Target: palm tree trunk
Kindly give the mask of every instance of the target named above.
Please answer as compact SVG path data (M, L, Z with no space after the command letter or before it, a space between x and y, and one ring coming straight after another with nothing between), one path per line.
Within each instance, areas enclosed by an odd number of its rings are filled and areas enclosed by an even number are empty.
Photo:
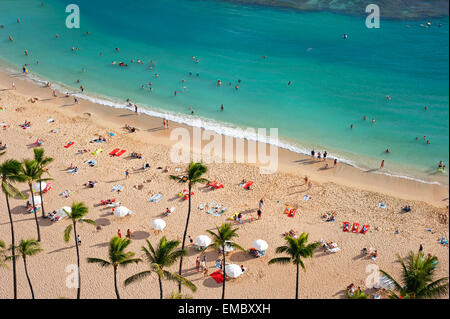
M30 192L32 200L33 207L35 219L37 230L38 237L37 241L39 242L41 241L40 230L39 224L37 216L36 208L33 194L32 185L31 183L29 184Z
M117 266L114 266L114 283L115 291L117 299L120 299L120 297L117 285Z
M296 279L296 295L295 299L298 299L299 282L299 264L296 265L297 270Z
M77 264L78 280L77 295L77 299L80 299L81 284L80 269L80 260L78 242L77 237L76 226L76 222L73 222L74 234L76 251L77 255Z
M32 297L32 299L35 299L34 294L33 288L31 282L28 272L27 267L26 258L27 257L23 256L24 266L26 277L31 291Z
M42 216L43 218L47 218L46 214L45 216L44 204L43 197L42 188L41 179L39 182L40 190L41 206L42 212Z
M222 299L226 298L225 297L225 289L226 275L225 271L226 259L225 246L225 242L223 245L223 278L224 276L222 291Z
M163 299L163 290L161 277L158 276L160 289L160 299Z
M189 182L188 189L188 196L189 194L188 201L188 211L185 228L182 242L182 246L181 249L184 250L187 233L189 222L191 210L191 192L192 186ZM181 277L182 269L183 256L180 257L180 258L179 273ZM178 287L179 289L179 293L181 293L181 282L180 282Z
M12 253L13 259L12 257L13 273L13 293L14 299L17 299L17 279L16 268L15 247L15 239L13 222L9 201L9 197L7 193L5 193L6 200L9 217L10 221L11 235L11 240L12 244L11 245L12 249Z

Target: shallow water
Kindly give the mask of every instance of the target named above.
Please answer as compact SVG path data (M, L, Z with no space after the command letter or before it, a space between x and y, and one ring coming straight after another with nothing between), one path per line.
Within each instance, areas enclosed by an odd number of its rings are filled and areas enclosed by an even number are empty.
M65 6L69 1L47 0L42 8L39 1L23 0L1 0L0 9L0 58L9 64L20 68L27 62L31 73L76 89L78 78L90 96L109 98L123 103L128 97L154 114L163 114L173 120L210 128L229 135L244 136L243 127L278 127L283 146L296 151L323 150L363 168L378 167L381 159L385 159L387 171L431 181L443 179L436 173L437 163L442 160L449 165L448 18L433 19L431 28L421 27L425 20L405 21L381 20L381 29L366 29L365 18L324 12L304 13L298 11L227 3L218 1L176 0L132 1L125 6L106 0L79 0L81 15L81 29L65 28ZM140 85L152 82L153 91L142 89ZM112 66L113 61L128 63L128 67ZM195 110L195 117L189 114L190 105ZM149 71L150 59L157 64ZM425 134L432 144L427 145L423 139ZM81 48L78 52L71 52L71 46ZM130 63L140 58L145 64ZM192 56L196 56L200 63L194 63ZM8 40L9 34L15 39L12 43ZM24 54L25 48L30 52L28 58ZM220 88L217 84L218 78L223 82ZM392 154L383 154L388 147ZM222 103L226 111L219 111ZM233 88L239 81L239 90Z

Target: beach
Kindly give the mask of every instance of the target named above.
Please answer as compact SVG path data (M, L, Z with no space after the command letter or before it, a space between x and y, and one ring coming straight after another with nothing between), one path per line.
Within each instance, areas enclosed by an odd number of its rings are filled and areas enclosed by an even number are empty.
M398 279L402 268L395 262L397 254L404 256L423 245L425 253L431 253L439 258L437 277L448 276L448 248L437 243L439 238L448 236L448 184L427 183L380 174L378 168L362 170L339 162L336 168L323 169L324 162L310 161L310 157L279 148L279 170L274 174L261 174L257 165L234 163L209 163L206 178L225 184L223 189L211 190L200 184L194 187L191 218L188 234L194 238L226 221L236 212L244 214L244 224L236 224L239 236L236 241L247 250L255 239L264 239L269 245L265 256L256 259L243 252L233 252L229 258L230 262L248 267L243 275L227 284L227 298L293 298L295 291L295 266L267 265L270 259L276 257L275 248L285 243L282 234L290 230L309 233L309 241L335 241L342 250L334 254L326 254L319 249L313 258L305 260L306 272L300 273L300 298L345 298L345 286L352 283L373 295L376 290L366 289L367 265L375 264ZM186 186L170 179L169 174L178 174L176 168L184 169L186 164L170 162L170 150L175 142L169 139L171 130L177 127L193 128L171 122L169 130L162 127L162 119L93 103L82 99L75 106L72 97L66 98L60 92L55 99L50 89L25 80L23 75L1 72L0 77L0 106L6 109L0 112L0 120L9 126L0 132L0 140L9 146L2 160L12 158L20 160L33 157L33 143L38 139L42 140L47 155L56 159L49 166L53 187L44 197L47 213L80 200L88 205L88 217L103 226L100 231L89 225L83 225L78 229L83 242L81 249L82 298L114 298L112 270L86 263L86 257L106 258L109 239L120 229L124 234L128 228L133 232L132 243L128 249L140 255L146 239L155 244L163 235L170 239L182 239L188 204L177 196ZM77 290L66 288L67 266L76 263L75 246L63 241L63 232L69 221L64 220L53 223L39 217L44 252L29 259L29 270L37 298L74 298ZM221 297L221 285L195 271L195 260L199 253L189 246L189 256L184 259L183 275L196 284L199 290L194 294L182 289L196 299ZM24 200L12 199L11 203L17 239L36 237L34 217L26 212ZM158 280L155 276L125 288L119 284L122 298L159 298ZM100 201L114 197L135 214L120 219L109 214L111 210L99 205ZM0 269L0 298L12 298L12 276L10 270ZM197 208L200 203L213 201L229 209L221 216L212 216ZM18 298L30 298L22 265L18 263ZM366 234L354 234L341 231L343 222L371 225ZM146 268L141 264L119 269L119 282ZM9 221L6 212L0 216L0 239L9 242ZM161 233L154 233L150 221L162 217L168 225ZM361 248L376 248L379 254L376 261L360 256ZM209 273L213 272L218 253L212 250L206 252ZM107 154L117 147L127 151L121 158L111 157ZM243 178L254 182L253 190L246 191L239 184ZM334 222L325 222L320 216L335 211L338 219ZM286 206L297 207L297 214L291 219L283 213ZM174 283L164 282L165 297L177 289ZM264 201L262 220L257 220L256 211L261 197ZM97 144L89 142L100 135L107 137L107 143ZM159 203L150 203L149 198L156 193L164 194ZM125 188L120 194L110 191L115 184L122 184ZM83 184L90 180L99 181L94 189L85 188ZM400 214L401 206L412 205L412 213ZM167 207L175 207L175 212L166 218L162 215ZM80 168L77 174L68 173L67 168L72 164ZM65 189L74 192L68 199L59 196ZM94 158L98 164L91 168L83 162ZM20 126L26 119L33 125L24 131ZM130 159L131 152L142 153L142 159ZM134 134L124 129L125 124L138 128ZM314 185L309 190L304 181L306 175ZM145 172L140 169L145 161L152 167ZM28 195L26 184L19 184L19 189ZM0 196L0 207L6 207L5 198ZM90 149L87 154L76 154L81 149ZM379 202L386 203L387 209L378 208ZM104 149L97 155L90 154L98 148ZM74 146L63 148L69 141L74 141ZM169 173L163 173L158 167L168 168ZM125 178L125 169L130 170L130 178ZM34 104L28 101L33 97L39 98ZM13 80L17 89L10 90Z

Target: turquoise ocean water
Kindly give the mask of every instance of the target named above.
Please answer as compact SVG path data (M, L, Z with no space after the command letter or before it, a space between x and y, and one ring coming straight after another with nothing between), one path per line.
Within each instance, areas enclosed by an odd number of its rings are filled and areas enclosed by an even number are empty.
M386 172L431 181L442 180L436 169L440 159L448 166L449 156L449 17L432 20L431 28L420 26L427 20L401 21L381 19L381 29L366 29L364 12L359 17L323 12L308 12L198 0L136 0L132 1L76 0L81 12L81 29L67 29L65 7L74 1L46 0L44 6L37 0L0 0L0 53L3 66L20 68L27 63L31 74L75 90L79 78L89 97L120 107L128 97L151 114L194 125L209 128L228 135L245 136L241 128L279 128L280 146L299 152L322 151L365 169L378 167L381 159L386 159ZM128 63L128 67L112 66L113 61ZM153 92L146 85L144 91L140 85L152 82ZM148 69L151 59L156 63L152 70ZM422 136L427 136L431 143L427 145ZM194 116L190 115L189 106L195 110ZM145 64L130 63L141 59ZM26 48L30 54L27 58L23 53ZM72 53L71 46L81 49ZM222 103L225 108L224 112L219 111ZM392 154L383 153L388 147ZM239 90L234 88L240 79ZM11 34L15 42L8 41ZM222 86L216 84L220 78ZM193 56L200 62L194 63Z

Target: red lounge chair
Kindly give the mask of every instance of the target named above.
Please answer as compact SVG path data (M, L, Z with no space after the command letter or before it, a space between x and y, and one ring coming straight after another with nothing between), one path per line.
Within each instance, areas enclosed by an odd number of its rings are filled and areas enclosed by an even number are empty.
M224 277L221 271L219 270L209 275L213 278L214 278L217 283L222 283L224 281Z
M288 217L294 217L297 210L298 209L291 209L288 214Z
M51 190L52 186L51 183L47 184L46 187L41 191L44 193L46 193Z
M361 229L360 233L365 234L366 234L368 230L370 227L370 225L363 225L362 229Z
M114 149L111 153L110 151L109 155L113 156L121 149L118 148Z
M223 184L219 184L213 187L216 189L219 189L224 187L224 185Z
M350 223L348 222L343 222L343 231L345 232L349 232L350 227Z
M243 188L247 190L250 190L250 187L253 183L253 181L250 181L246 183Z
M68 144L63 147L68 148L74 144L74 142L69 142Z
M101 200L101 205L105 205L115 202L115 201L114 197L113 199L103 200Z
M353 223L352 230L351 229L352 233L357 233L359 228L359 223Z
M117 157L119 157L126 152L126 150L122 150L114 155Z

